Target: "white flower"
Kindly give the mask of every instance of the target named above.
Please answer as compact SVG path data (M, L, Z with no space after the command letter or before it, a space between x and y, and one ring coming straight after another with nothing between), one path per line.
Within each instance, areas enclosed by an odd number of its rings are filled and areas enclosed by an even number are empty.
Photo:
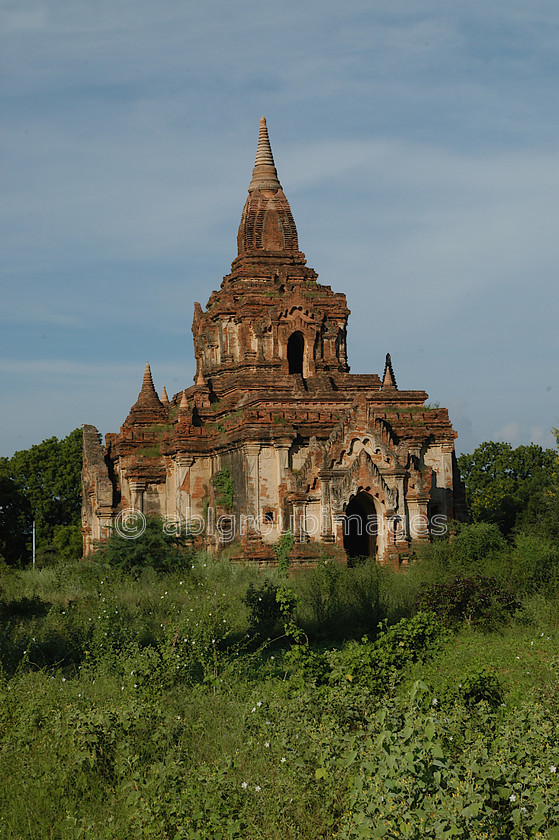
M257 701L256 706L259 707L262 705L262 701Z
M270 745L268 741L267 740L264 744L264 745L267 749Z
M514 802L516 801L516 796L515 794L511 794L509 797L509 801Z
M281 763L285 763L286 762L286 758L284 757L281 758Z
M261 787L258 785L255 786L255 791L259 792L261 791Z
M438 705L438 700L435 696L432 701L432 705L434 706Z
M246 781L243 781L241 785L242 788L245 789L249 786L248 785Z
M251 709L251 713L252 711L253 713L256 712L256 707L254 707Z
M557 769L555 765L551 765L550 768L549 767L551 773L556 773L556 769Z

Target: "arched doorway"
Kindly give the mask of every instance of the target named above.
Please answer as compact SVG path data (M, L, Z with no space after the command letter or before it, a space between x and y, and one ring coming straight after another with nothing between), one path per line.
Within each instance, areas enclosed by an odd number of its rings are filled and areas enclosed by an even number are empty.
M304 335L299 331L295 331L289 338L287 346L287 356L289 368L289 374L303 374L304 342Z
M350 562L361 557L377 557L377 517L373 500L368 493L361 491L348 502L343 523L343 537L344 549Z

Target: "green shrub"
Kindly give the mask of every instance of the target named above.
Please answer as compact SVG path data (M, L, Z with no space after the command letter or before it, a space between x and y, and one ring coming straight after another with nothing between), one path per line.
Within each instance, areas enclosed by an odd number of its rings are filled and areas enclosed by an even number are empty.
M369 715L367 727L340 737L344 744L335 764L343 769L347 783L345 807L336 836L341 840L385 838L416 840L441 840L445 838L462 837L471 840L522 840L559 837L558 807L559 783L555 762L554 723L541 704L525 705L504 723L494 736L494 714L481 710L475 719L461 707L442 718L438 713L436 700L427 686L418 681L406 698L386 698L382 706Z
M464 673L458 686L458 690L457 695L466 706L470 707L484 701L493 707L499 706L503 703L504 697L504 692L502 684L497 675L483 667L476 666L469 669Z
M559 585L559 548L557 542L543 535L522 532L515 535L513 545L506 558L506 563L504 571L515 592L526 594L538 591L549 593L555 591Z
M282 534L277 542L273 547L273 553L277 568L278 573L283 576L287 576L289 569L289 556L294 544L294 535L289 531Z
M496 579L478 574L473 577L455 577L448 583L438 583L425 587L418 600L419 609L435 612L446 626L455 626L461 622L487 629L495 628L505 623L521 608L521 604L508 592L498 586Z
M314 639L331 639L358 638L364 634L374 634L383 615L380 600L380 585L381 571L376 561L370 561L351 568L335 560L325 560L303 574L294 577L292 584L300 599L298 611L299 620L309 636Z
M158 571L169 572L189 567L191 562L191 553L186 549L184 541L175 535L166 533L163 522L158 517L148 517L145 521L145 529L142 533L143 522L139 523L138 534L135 538L127 538L114 531L107 542L100 547L96 553L95 559L107 563L116 568L137 573L145 566L150 566Z
M44 601L36 595L30 598L25 597L7 602L0 602L0 619L4 620L35 617L43 616L47 614L51 606L49 602Z
M277 585L267 578L261 583L255 584L251 582L243 599L249 610L249 634L257 640L263 641L281 633L281 621L282 615L280 606L277 600Z
M495 553L503 550L506 546L506 542L497 525L485 522L478 522L461 526L451 543L453 553L465 567L471 567L486 563L489 558Z
M214 489L214 496L216 505L224 509L228 512L232 510L234 502L234 481L229 468L224 467L212 477L211 482Z
M448 633L433 613L419 612L412 619L405 618L389 628L385 622L381 622L379 634L374 642L369 642L365 636L360 643L351 640L342 651L333 651L329 656L332 668L331 682L348 682L364 685L377 692L384 692L388 687L402 676L402 669L414 662L423 660L437 651L448 637Z
M425 583L434 583L445 582L457 575L468 576L478 573L485 574L495 574L505 579L507 574L503 567L503 560L507 547L506 541L495 524L479 522L474 524L453 523L450 539L437 539L431 544L425 544L417 548L418 557L411 567L411 573Z

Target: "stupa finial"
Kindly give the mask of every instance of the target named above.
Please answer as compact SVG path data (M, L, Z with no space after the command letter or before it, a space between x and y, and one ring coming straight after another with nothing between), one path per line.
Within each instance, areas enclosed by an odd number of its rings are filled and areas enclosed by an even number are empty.
M260 120L259 135L254 168L251 182L249 186L249 192L256 190L268 190L275 191L281 188L274 161L267 129L266 119L263 115Z

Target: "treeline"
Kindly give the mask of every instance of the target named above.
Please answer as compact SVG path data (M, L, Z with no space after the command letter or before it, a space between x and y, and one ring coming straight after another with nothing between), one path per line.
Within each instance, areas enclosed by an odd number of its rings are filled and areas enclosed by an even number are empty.
M80 526L81 495L82 429L76 429L62 440L52 437L29 449L16 452L11 458L0 457L0 558L10 566L23 567L31 561L33 521L36 528L37 562L43 565L56 560L80 558L82 545Z
M559 463L557 451L532 444L513 448L508 442L483 442L473 453L459 456L458 463L465 486L469 520L473 522L485 522L497 525L501 533L506 537L522 529L541 529L554 536L559 535ZM559 430L553 429L558 445L559 441Z

